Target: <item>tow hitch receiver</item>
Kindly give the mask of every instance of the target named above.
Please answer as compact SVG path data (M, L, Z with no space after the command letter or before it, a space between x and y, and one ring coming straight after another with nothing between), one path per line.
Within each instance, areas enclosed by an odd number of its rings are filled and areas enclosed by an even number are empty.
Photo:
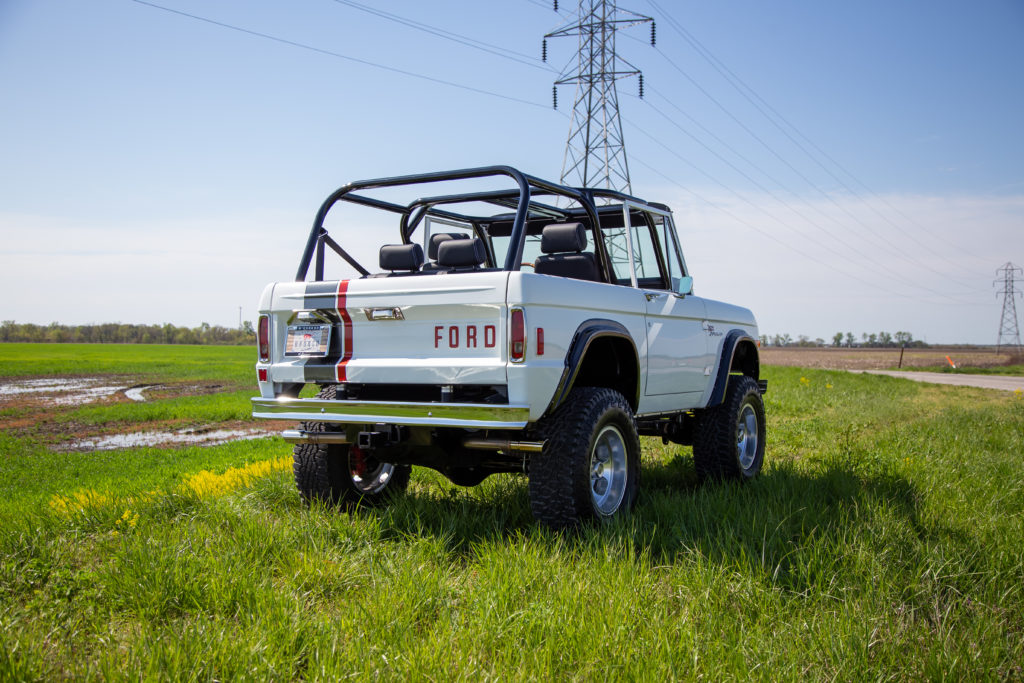
M357 445L360 449L369 450L386 447L400 443L408 438L408 427L399 425L393 425L381 423L374 425L373 431L362 431L358 433L357 440Z

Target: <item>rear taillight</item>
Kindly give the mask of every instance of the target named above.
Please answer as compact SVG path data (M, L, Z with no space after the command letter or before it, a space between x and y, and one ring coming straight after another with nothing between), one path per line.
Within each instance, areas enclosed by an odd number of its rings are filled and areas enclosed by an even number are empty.
M269 317L264 315L259 317L258 324L258 346L259 360L262 362L268 362L270 358L269 323Z
M510 361L518 363L524 361L526 349L526 336L525 315L523 309L516 308L511 310L510 343L509 349L510 355Z

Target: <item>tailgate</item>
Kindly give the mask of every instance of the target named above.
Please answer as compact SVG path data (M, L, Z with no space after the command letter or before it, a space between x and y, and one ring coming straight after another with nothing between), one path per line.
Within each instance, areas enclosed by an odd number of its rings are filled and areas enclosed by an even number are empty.
M272 298L272 353L271 382L346 382L370 384L493 385L506 383L505 302L508 272L489 272L485 273L430 274L397 277L365 278L335 282L300 282L275 285ZM288 326L306 324L330 325L330 339L326 356L284 356Z

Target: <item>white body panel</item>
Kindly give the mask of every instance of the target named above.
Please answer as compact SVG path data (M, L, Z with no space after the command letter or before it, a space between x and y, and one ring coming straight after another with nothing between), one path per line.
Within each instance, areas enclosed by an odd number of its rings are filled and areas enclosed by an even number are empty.
M506 385L508 405L529 407L529 423L540 419L548 408L566 370L566 357L579 326L596 319L613 321L626 329L636 349L641 379L638 415L665 413L703 406L708 401L721 356L725 332L738 328L755 339L758 331L752 314L746 309L693 296L521 272L491 272L352 279L345 284L343 298L339 298L339 283L280 283L266 287L260 300L261 314L270 314L272 363L257 365L269 371L268 381L260 382L262 398L276 398L284 385L337 380L335 362L282 357L286 329L300 311L317 310L334 314L340 322L347 313L350 330L346 336L344 322L335 323L334 334L347 340L348 359L344 364L344 381L365 384L418 385ZM524 362L509 362L509 311L516 306L524 309L527 341ZM400 310L400 319L371 320L373 310ZM310 363L321 363L313 378ZM543 330L543 351L539 344L539 330Z
M565 368L565 359L576 331L586 321L596 319L612 320L624 326L634 341L642 364L645 356L644 297L640 291L629 287L520 272L510 274L508 293L509 306L522 306L525 312L527 332L526 361L521 364L508 364L509 402L529 404L531 422L539 419L549 405ZM537 328L544 329L544 355L537 354Z

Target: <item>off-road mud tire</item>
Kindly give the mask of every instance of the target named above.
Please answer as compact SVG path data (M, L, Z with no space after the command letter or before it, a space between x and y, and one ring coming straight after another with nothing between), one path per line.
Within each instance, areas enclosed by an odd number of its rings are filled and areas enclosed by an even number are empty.
M546 440L543 452L531 458L529 465L529 494L531 509L536 519L543 524L555 529L573 528L593 519L606 520L628 512L635 502L639 488L640 466L640 448L634 415L628 401L619 392L605 388L582 387L573 390L563 404L538 425L540 435ZM621 494L602 500L595 487L598 483L593 477L597 446L610 440L618 451L617 459L622 466ZM609 479L616 488L617 475L613 473Z
M699 412L694 438L693 450L695 468L700 481L732 480L745 481L753 478L759 473L763 464L765 441L765 413L763 400L757 382L749 376L732 375L728 378L729 383L722 404ZM751 419L757 422L751 429ZM757 439L754 443L749 443L751 438Z
M349 445L297 444L293 450L293 471L297 487L302 498L307 504L320 503L351 508L361 505L372 506L381 504L406 490L411 472L410 465L389 465L385 463L372 463L378 477L386 472L385 481L362 486L354 479L350 459L351 452ZM320 422L305 422L300 424L300 429L312 432L340 431L338 426ZM317 398L335 399L335 387L329 386L320 391Z

